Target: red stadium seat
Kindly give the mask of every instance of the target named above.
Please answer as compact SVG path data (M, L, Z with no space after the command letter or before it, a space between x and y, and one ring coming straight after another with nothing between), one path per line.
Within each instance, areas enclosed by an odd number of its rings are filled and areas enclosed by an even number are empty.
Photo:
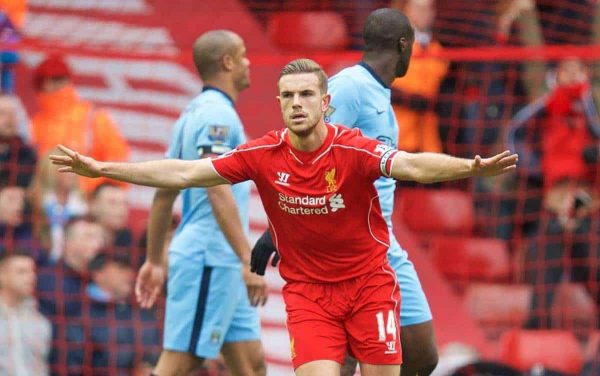
M547 330L538 330L532 331L515 329L507 332L502 336L500 347L500 360L522 371L529 371L533 366L541 365L545 368L550 369L572 375L579 375L581 371L584 359L582 349L573 334L569 331Z
M415 231L420 235L424 235L432 233L467 234L471 234L474 227L474 211L471 196L467 193L457 190L439 190L408 189L400 191L400 209L404 220L409 228Z
M340 50L345 48L348 43L348 35L346 23L341 15L335 12L321 11L313 11L311 12L284 12L274 13L270 18L268 24L268 33L272 41L280 47L292 50Z
M474 281L482 281L494 282L506 281L510 275L511 267L509 251L506 243L502 240L491 238L470 238L441 236L433 239L430 245L430 249L432 260L439 270L443 274L452 282L463 283Z
M519 326L523 324L529 315L533 288L529 285L520 284L516 285L510 284L475 283L468 286L465 295L465 300L468 310L475 319L483 324L504 324L510 326Z
M530 313L533 288L529 285L524 285L475 283L468 286L464 298L467 309L473 318L479 322L488 337L497 339L503 331L513 328L520 327L524 324Z

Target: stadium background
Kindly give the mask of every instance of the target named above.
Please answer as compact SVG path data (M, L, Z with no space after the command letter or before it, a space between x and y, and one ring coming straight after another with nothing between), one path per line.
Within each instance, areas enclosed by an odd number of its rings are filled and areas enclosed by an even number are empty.
M568 232L550 235L537 231L550 216L543 208L539 166L522 162L519 174L506 179L480 179L428 188L400 185L395 215L396 234L416 265L431 304L440 351L459 343L473 347L486 359L497 359L525 370L541 365L571 374L599 375L598 297L600 293L600 223L597 211L591 215L589 232ZM31 82L31 70L50 53L64 53L81 97L107 108L131 145L131 160L138 161L161 158L175 118L202 85L193 68L190 46L200 33L215 28L233 29L245 39L251 64L252 87L240 96L237 107L251 139L282 125L274 96L279 69L292 58L308 55L323 65L330 76L360 58L360 24L371 10L390 3L372 0L359 1L163 0L30 0L20 42L3 46L18 51L19 63L14 65L14 90L29 115L37 110ZM551 70L564 56L581 58L591 69L593 85L598 78L595 70L600 53L600 5L593 0L537 0L537 15L543 39L535 38L524 22L515 22L507 35L499 37L497 23L502 1L438 0L434 36L445 48L434 57L451 63L436 103L444 152L464 156L497 151L506 146L512 117L546 89ZM269 375L291 375L284 309L280 293L282 281L272 268L267 276L271 294L267 306L261 310ZM542 280L525 284L527 271L556 266L553 262L590 268L584 279L574 282L565 277L558 287L548 285ZM135 235L142 233L153 190L132 186L128 192L131 208L130 225ZM526 259L527 249L544 247L558 241L564 253L559 260ZM250 214L253 241L266 227L266 219L254 192ZM557 294L550 308L533 308L530 303L533 293L544 293L555 287ZM588 243L591 252L583 259L570 258L574 243ZM532 125L522 139L537 143L544 134ZM545 322L532 331L524 329L533 317ZM416 65L429 56L414 56L412 64Z

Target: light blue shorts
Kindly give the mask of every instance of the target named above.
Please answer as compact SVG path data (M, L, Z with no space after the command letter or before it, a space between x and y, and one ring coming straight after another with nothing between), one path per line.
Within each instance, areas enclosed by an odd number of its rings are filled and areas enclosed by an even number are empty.
M224 342L234 342L260 340L260 319L257 309L251 306L247 294L247 290L239 268L208 266L203 263L175 254L170 254L166 306L164 338L163 346L167 350L190 353L202 358L216 359Z
M426 297L419 280L417 273L413 264L408 258L407 252L401 249L396 240L393 238L391 250L387 253L390 266L395 270L400 288L401 292L400 326L407 326L423 323L432 320L432 314Z

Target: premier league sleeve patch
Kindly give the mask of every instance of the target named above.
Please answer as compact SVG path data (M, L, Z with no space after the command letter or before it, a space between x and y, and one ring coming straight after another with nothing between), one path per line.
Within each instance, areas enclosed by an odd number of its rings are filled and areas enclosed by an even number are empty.
M333 113L334 113L336 109L331 105L330 104L325 112L325 114L324 118L325 122L330 122L330 118Z
M208 133L208 137L209 141L216 143L224 143L228 140L229 134L229 127L225 125L210 125L209 128Z

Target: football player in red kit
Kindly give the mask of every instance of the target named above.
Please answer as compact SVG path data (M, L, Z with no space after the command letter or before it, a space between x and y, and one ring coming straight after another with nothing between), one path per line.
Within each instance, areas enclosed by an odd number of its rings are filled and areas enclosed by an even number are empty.
M507 151L490 158L463 159L435 153L412 154L398 151L342 126L325 123L323 117L330 100L327 90L327 77L319 65L310 59L297 59L284 66L279 81L279 101L286 128L249 142L217 158L190 161L168 160L134 163L100 162L61 146L64 155L50 157L62 172L71 172L90 177L104 176L141 185L175 188L202 187L251 180L255 182L269 220L270 229L281 256L280 272L286 283L283 291L288 319L293 364L297 375L337 376L347 350L360 362L362 374L368 376L397 376L400 370L401 356L398 316L400 297L394 273L387 264L388 232L373 183L380 175L426 183L478 176L493 176L516 169L517 156Z

